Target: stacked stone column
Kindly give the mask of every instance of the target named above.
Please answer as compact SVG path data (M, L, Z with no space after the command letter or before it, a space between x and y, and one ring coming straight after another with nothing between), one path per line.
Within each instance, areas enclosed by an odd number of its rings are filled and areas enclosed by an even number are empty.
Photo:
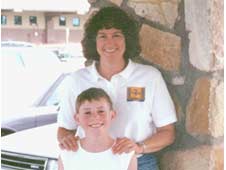
M89 2L93 5L92 6L97 8L114 4L121 7L135 17L140 22L140 41L142 49L141 55L137 59L137 61L153 65L161 71L175 104L178 120L176 124L177 136L175 143L159 153L161 170L223 170L223 159L224 115L224 79L223 74L224 70L223 31L223 0L108 0L93 0Z

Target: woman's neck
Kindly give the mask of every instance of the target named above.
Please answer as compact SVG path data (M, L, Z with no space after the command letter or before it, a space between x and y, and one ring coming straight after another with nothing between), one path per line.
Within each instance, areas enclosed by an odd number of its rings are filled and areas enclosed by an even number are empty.
M114 139L109 136L104 136L106 137L88 137L82 138L80 141L80 145L81 143L82 148L89 152L101 152L106 150L110 148L111 148L114 143Z
M97 71L98 69L99 74L108 80L111 80L112 76L113 76L118 73L120 72L126 67L127 63L124 59L123 61L111 63L102 61L99 62L97 66Z

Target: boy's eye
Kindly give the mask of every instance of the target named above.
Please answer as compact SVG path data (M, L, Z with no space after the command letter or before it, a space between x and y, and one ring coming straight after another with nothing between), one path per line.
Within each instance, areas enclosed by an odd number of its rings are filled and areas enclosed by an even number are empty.
M88 111L86 112L83 113L87 115L91 114L92 113Z
M98 113L104 113L106 111L102 110L99 110Z

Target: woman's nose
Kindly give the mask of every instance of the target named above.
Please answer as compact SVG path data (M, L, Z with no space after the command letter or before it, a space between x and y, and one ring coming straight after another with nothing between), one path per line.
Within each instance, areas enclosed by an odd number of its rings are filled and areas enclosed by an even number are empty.
M112 37L108 37L105 39L105 43L108 44L113 44L114 43L114 39Z

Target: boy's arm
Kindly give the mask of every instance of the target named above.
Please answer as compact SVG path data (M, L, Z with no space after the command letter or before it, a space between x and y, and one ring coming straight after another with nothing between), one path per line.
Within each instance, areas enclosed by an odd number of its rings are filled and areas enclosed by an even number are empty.
M75 136L76 130L69 130L62 127L58 127L57 138L59 143L59 147L62 149L71 150L76 151L78 148L77 141L79 138Z
M59 155L58 162L58 170L64 170L63 163L61 157Z
M137 158L135 154L134 154L131 159L128 167L128 170L137 170Z

